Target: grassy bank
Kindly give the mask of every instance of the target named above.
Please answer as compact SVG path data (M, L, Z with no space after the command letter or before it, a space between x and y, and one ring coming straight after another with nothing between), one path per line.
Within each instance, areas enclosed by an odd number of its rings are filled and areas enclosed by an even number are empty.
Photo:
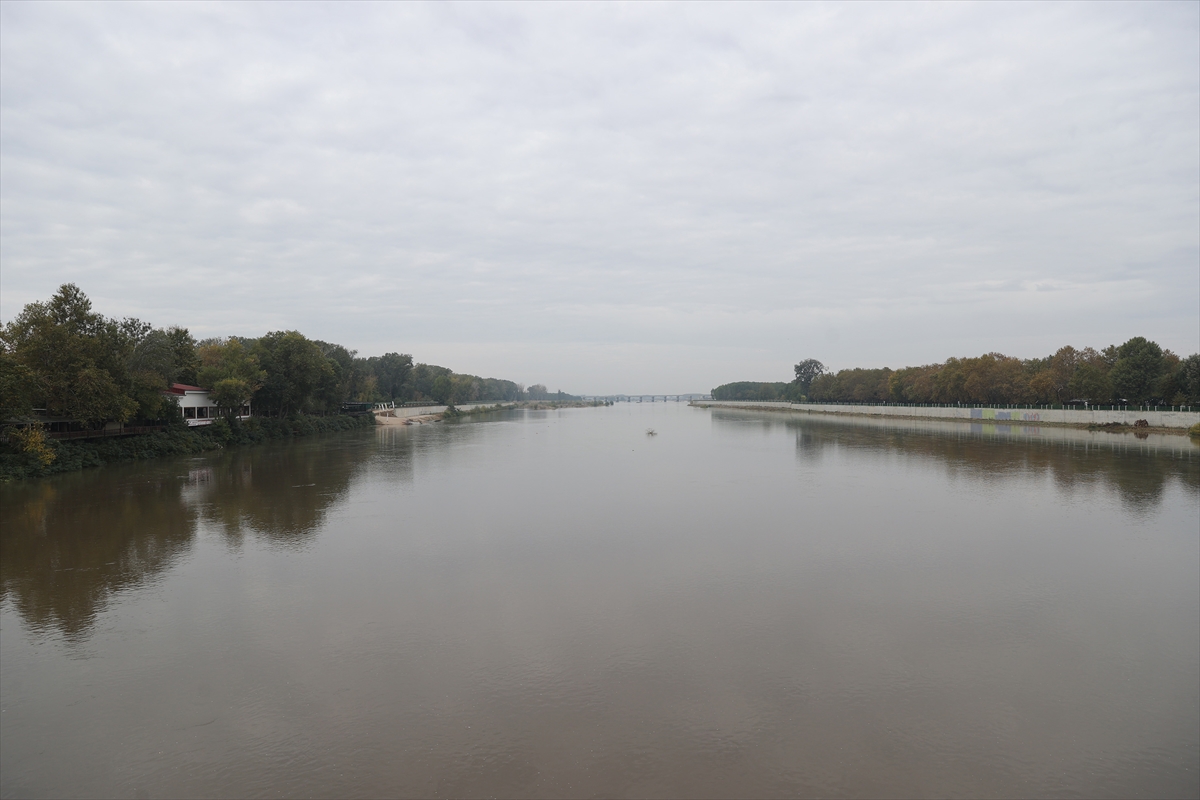
M490 406L476 406L464 408L459 408L453 405L449 405L445 411L437 415L437 419L443 419L447 420L478 415L482 415L515 408L519 405L515 402L506 404L502 403Z
M0 481L11 481L57 474L113 463L141 460L167 456L195 454L232 446L255 444L274 440L369 427L376 424L372 415L356 416L296 416L285 418L252 418L244 422L220 420L202 428L174 427L165 431L125 437L90 441L49 441L45 444L54 457L48 464L34 453L17 452L11 444L0 447Z

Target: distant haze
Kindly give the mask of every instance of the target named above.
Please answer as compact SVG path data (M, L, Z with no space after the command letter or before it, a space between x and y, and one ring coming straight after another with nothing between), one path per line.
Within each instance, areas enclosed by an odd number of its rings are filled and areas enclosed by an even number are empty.
M896 4L68 4L0 3L0 315L6 320L68 281L78 283L102 313L188 327L199 337L293 329L370 354L398 351L461 371L588 393L701 391L732 380L789 380L794 361L813 356L830 366L901 366L996 350L1019 357L1044 356L1063 344L1102 346L1142 334L1184 355L1200 348L1200 4Z

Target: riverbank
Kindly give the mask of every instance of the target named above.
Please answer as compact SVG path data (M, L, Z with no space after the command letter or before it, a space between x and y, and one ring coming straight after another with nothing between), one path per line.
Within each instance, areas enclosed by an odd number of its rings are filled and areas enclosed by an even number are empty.
M1065 427L1088 430L1141 431L1183 435L1200 422L1200 411L1153 410L1134 408L1102 409L1042 408L998 408L955 406L922 406L792 403L776 401L705 401L691 401L695 407L732 408L811 414L916 419L935 419L971 423L1016 424Z
M416 424L418 425L441 421L443 418L443 414L438 413L434 414L426 414L403 417L389 416L382 414L376 415L376 425L390 426L399 425L403 426Z
M523 401L517 404L518 407L531 410L550 410L568 408L583 408L604 407L613 405L612 401L600 400L582 401Z
M472 403L455 406L425 406L417 405L375 410L377 422L384 425L402 425L421 424L507 410L521 409L526 410L552 410L568 408L582 408L603 407L612 405L612 401L516 401L491 404L485 403Z
M45 443L54 458L45 464L32 453L18 452L6 444L0 451L0 481L4 482L60 474L115 463L150 459L160 457L197 454L229 447L257 444L273 440L374 427L375 421L371 415L298 416L284 418L254 417L244 422L220 420L201 428L178 427L163 431L119 438L90 441L49 441Z

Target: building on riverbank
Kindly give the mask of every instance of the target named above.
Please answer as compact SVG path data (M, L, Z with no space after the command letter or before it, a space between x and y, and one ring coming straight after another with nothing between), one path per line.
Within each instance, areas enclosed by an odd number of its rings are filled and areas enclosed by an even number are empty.
M201 426L210 424L221 416L221 410L211 397L211 390L201 387L175 383L163 393L175 401L186 424L191 427ZM236 418L240 420L248 419L251 415L251 405L247 404L240 408Z

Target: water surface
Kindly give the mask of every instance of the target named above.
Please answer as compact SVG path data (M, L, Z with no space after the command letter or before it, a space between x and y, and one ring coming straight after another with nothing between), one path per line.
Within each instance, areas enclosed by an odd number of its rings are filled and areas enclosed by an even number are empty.
M7 797L457 796L739 796L1196 797L1200 784L1200 450L1184 438L948 423L829 419L654 404L508 414L460 423L393 428L249 448L207 457L122 465L0 488L0 795Z

